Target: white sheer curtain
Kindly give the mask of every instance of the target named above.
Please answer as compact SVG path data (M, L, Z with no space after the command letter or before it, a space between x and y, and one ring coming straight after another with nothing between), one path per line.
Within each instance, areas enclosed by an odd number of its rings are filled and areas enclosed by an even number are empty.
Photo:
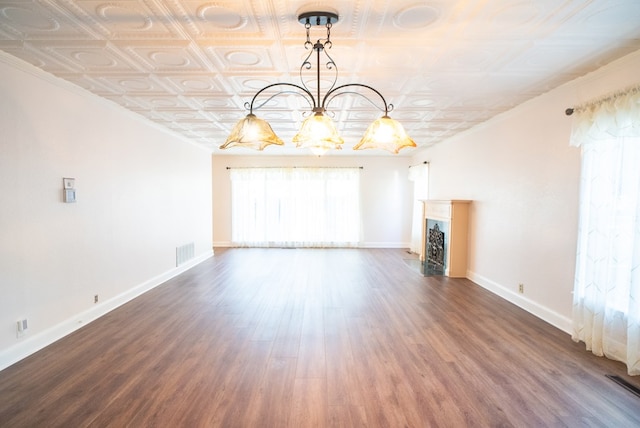
M426 163L409 167L409 180L414 183L413 196L413 213L411 235L410 252L421 254L423 220L423 204L421 200L428 199L428 164Z
M231 168L230 173L232 188L232 240L234 245L267 247L271 246L304 247L357 247L360 240L360 168Z
M585 342L587 349L600 356L606 356L626 363L629 375L640 375L640 92L637 88L577 110L570 144L581 147L582 155L578 242L573 307L573 340Z

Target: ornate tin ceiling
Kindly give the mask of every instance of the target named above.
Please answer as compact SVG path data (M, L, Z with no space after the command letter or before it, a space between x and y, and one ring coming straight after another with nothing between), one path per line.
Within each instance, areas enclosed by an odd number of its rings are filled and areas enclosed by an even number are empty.
M315 2L287 0L220 0L216 1L166 0L0 0L0 50L108 99L217 153L235 123L245 115L244 103L261 87L278 81L300 83L299 68L307 54L305 28L296 20L299 13L315 10L336 11L341 17L331 30L333 46L330 53L339 68L338 84L356 82L374 86L396 108L390 115L401 122L420 147L432 145L628 53L640 49L640 0L364 0ZM362 97L347 95L332 102L339 129L346 141L344 154L354 154L350 149L380 112ZM273 98L256 115L268 120L280 137L289 142L301 121L305 104L297 96L289 95ZM268 147L263 153L284 154L292 151L287 147ZM325 36L324 29L311 28L312 41ZM235 149L223 153L247 155L247 150ZM418 149L407 149L400 155L411 155Z

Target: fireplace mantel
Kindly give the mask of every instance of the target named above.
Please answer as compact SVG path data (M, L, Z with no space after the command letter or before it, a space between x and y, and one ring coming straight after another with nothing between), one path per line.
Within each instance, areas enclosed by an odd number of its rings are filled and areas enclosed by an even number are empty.
M466 277L467 273L467 242L468 228L469 206L472 201L466 200L423 200L422 241L420 259L423 263L427 261L427 220L434 220L444 222L446 226L443 231L445 234L445 266L444 275L452 277Z

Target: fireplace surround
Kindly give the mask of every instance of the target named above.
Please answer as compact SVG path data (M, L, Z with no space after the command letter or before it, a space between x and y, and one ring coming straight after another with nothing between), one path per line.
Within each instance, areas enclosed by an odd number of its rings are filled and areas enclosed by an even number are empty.
M428 275L441 275L453 277L467 277L467 261L469 208L471 201L467 200L423 200L423 227L420 260L423 264L423 274Z

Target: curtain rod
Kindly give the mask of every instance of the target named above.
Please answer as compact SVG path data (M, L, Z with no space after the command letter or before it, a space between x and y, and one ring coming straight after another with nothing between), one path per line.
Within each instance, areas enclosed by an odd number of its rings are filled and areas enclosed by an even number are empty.
M411 165L408 167L410 168L421 165L425 164L424 165L428 164L428 162L427 161L423 161L421 164Z
M640 91L640 85L635 85L637 86L632 86L620 91L615 92L611 94L605 96L575 107L566 108L565 113L567 116L571 116L575 112L580 112L586 108L595 105L600 104L614 100L619 97L636 93Z
M363 166L355 167L318 167L310 166L300 167L296 166L290 167L278 167L274 166L268 167L228 167L227 165L226 169L228 170L233 169L258 169L256 168L265 169L285 169L289 168L290 169L303 168L326 169L332 169L351 168L355 168L364 169L364 167Z

